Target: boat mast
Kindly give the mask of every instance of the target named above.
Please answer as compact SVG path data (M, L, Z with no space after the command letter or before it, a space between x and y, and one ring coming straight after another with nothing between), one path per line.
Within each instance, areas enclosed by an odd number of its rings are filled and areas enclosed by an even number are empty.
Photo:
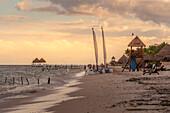
M93 37L94 45L95 53L96 65L97 71L98 69L98 53L97 42L95 32L93 27L92 29Z
M103 27L101 27L102 32L103 44L103 49L104 61L105 69L106 67L106 63L107 59L106 50L105 42L104 35Z

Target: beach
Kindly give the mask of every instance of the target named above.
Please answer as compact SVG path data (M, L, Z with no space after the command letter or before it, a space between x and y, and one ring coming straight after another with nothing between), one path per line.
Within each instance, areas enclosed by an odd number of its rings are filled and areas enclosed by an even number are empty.
M144 73L140 72L118 72L106 74L98 75L90 75L84 76L84 78L80 81L84 83L79 85L79 87L83 89L68 95L72 97L80 96L84 96L84 98L78 99L73 100L61 103L61 104L56 106L49 109L47 110L52 111L55 113L68 113L66 112L73 113L125 113L123 112L130 113L146 113L168 112L169 101L168 98L170 92L170 87L168 86L170 82L168 80L170 76L168 71L163 71L159 73L161 74L160 75L154 74L150 75L146 74L147 75L141 75Z
M169 99L170 91L170 78L169 71L160 71L158 75L154 73L151 75L147 74L145 75L141 72L131 72L125 71L127 72L118 72L102 74L90 75L84 75L84 71L80 73L76 76L80 76L80 78L75 80L70 81L70 83L65 85L61 87L57 87L52 89L40 91L33 93L27 93L23 95L14 96L7 98L1 99L0 110L1 112L16 113L76 113L166 113L170 112L170 97Z
M83 89L73 93L68 94L72 97L83 96L84 96L84 98L76 99L69 101L63 102L60 104L46 110L56 113L165 113L170 112L170 97L169 99L170 89L169 85L170 83L170 76L168 71L163 71L165 72L160 72L160 75L155 74L149 75L142 75L142 72L117 72L108 74L96 75L87 75L80 81L84 83L78 86Z

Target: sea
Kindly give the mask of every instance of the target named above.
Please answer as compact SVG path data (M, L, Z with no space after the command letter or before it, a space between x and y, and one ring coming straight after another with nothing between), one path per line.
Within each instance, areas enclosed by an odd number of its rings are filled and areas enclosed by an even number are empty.
M76 66L79 68L73 68L75 69L69 68L51 68L51 67L43 69L42 71L42 67L34 67L31 65L0 65L0 99L16 95L27 93L35 92L44 90L49 89L51 89L64 86L71 83L71 81L74 81L81 78L83 75L84 77L84 72L82 68L82 66ZM72 66L67 66L70 67ZM50 78L50 82L49 80Z

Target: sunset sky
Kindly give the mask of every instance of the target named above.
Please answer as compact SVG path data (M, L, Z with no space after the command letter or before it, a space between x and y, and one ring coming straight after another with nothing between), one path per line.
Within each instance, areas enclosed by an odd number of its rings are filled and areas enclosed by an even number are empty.
M49 64L80 64L95 63L93 40L91 28L94 27L96 32L99 50L99 59L100 63L103 62L102 43L101 31L100 26L104 27L106 46L108 61L109 62L112 56L115 56L117 61L122 56L129 42L134 38L130 35L134 33L139 36L144 43L148 46L154 44L158 44L162 42L170 43L170 0L0 0L0 64L30 64L33 59L37 57L39 58L43 57L47 62Z

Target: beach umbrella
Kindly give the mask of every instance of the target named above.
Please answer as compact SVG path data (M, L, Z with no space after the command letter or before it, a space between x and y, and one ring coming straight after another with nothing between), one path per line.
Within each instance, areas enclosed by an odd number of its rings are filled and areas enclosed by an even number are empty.
M36 58L31 62L34 63L39 63L40 60L37 58Z
M41 63L46 63L46 61L42 58L38 61Z

